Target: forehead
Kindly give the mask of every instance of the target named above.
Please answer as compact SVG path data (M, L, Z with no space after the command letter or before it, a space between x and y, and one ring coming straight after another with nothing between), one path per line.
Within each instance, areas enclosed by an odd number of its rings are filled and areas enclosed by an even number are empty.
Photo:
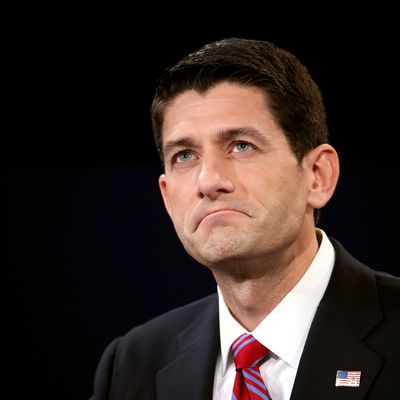
M244 126L252 126L256 129L260 129L262 124L275 124L268 107L264 92L259 88L251 86L246 86L224 82L204 93L200 93L194 90L188 90L179 95L165 108L163 126L163 140L183 134L188 135L200 131L204 133L211 131L217 131L231 127Z

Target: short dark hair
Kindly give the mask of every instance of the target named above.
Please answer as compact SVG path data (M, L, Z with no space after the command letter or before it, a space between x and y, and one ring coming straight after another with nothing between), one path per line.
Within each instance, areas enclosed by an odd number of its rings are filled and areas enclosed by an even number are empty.
M286 135L292 150L299 162L313 148L328 141L328 132L325 109L320 91L307 69L294 55L270 42L266 41L235 38L230 38L211 43L186 56L175 65L165 70L159 79L151 109L152 124L155 142L162 160L162 128L165 108L167 104L180 94L191 89L203 93L224 81L257 87L263 91L268 105L277 123L283 130Z
M165 107L180 94L192 88L202 94L222 82L230 82L260 88L264 93L267 104L276 122L283 129L291 148L299 163L310 150L323 143L328 143L328 129L326 121L326 113L321 93L305 66L292 54L268 41L255 40L236 38L229 38L208 44L196 51L186 56L174 66L166 69L159 79L154 98L151 107L152 124L155 142L161 159L163 162L162 137L162 129ZM317 224L319 214L318 210L314 210L314 219Z

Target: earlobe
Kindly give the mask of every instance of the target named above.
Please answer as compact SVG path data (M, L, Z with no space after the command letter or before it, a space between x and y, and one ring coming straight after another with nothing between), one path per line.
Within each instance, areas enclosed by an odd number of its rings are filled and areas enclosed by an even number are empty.
M335 190L339 175L339 159L336 151L330 144L323 144L310 151L310 152L307 156L309 175L308 201L311 206L318 209L323 207L331 198Z
M165 174L161 174L159 178L159 186L160 190L163 200L165 208L169 215L171 215L170 210L169 202L168 197L167 185L166 178Z

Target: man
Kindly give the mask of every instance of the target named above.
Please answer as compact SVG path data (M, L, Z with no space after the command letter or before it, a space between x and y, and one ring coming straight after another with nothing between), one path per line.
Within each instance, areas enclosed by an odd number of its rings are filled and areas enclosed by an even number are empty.
M217 283L218 293L149 321L112 342L104 353L96 374L94 399L140 400L221 399L397 399L400 392L398 365L400 358L400 279L383 274L378 274L351 257L341 245L315 226L319 211L333 195L339 177L339 163L336 151L328 142L325 110L320 92L303 65L292 55L268 42L232 38L207 45L166 71L159 81L152 107L153 131L166 170L159 180L161 194L178 236L188 253L211 270Z

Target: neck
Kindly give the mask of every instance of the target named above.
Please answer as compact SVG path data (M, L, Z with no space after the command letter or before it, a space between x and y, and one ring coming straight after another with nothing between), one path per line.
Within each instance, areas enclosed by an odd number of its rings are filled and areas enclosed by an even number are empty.
M231 313L237 321L249 331L253 331L259 324L278 304L292 289L302 277L310 265L318 250L318 243L316 238L302 250L292 248L288 249L268 259L258 260L251 265L240 263L242 272L243 269L257 271L255 275L232 273L236 267L218 269L214 270L213 273L217 283L220 288L226 303Z

